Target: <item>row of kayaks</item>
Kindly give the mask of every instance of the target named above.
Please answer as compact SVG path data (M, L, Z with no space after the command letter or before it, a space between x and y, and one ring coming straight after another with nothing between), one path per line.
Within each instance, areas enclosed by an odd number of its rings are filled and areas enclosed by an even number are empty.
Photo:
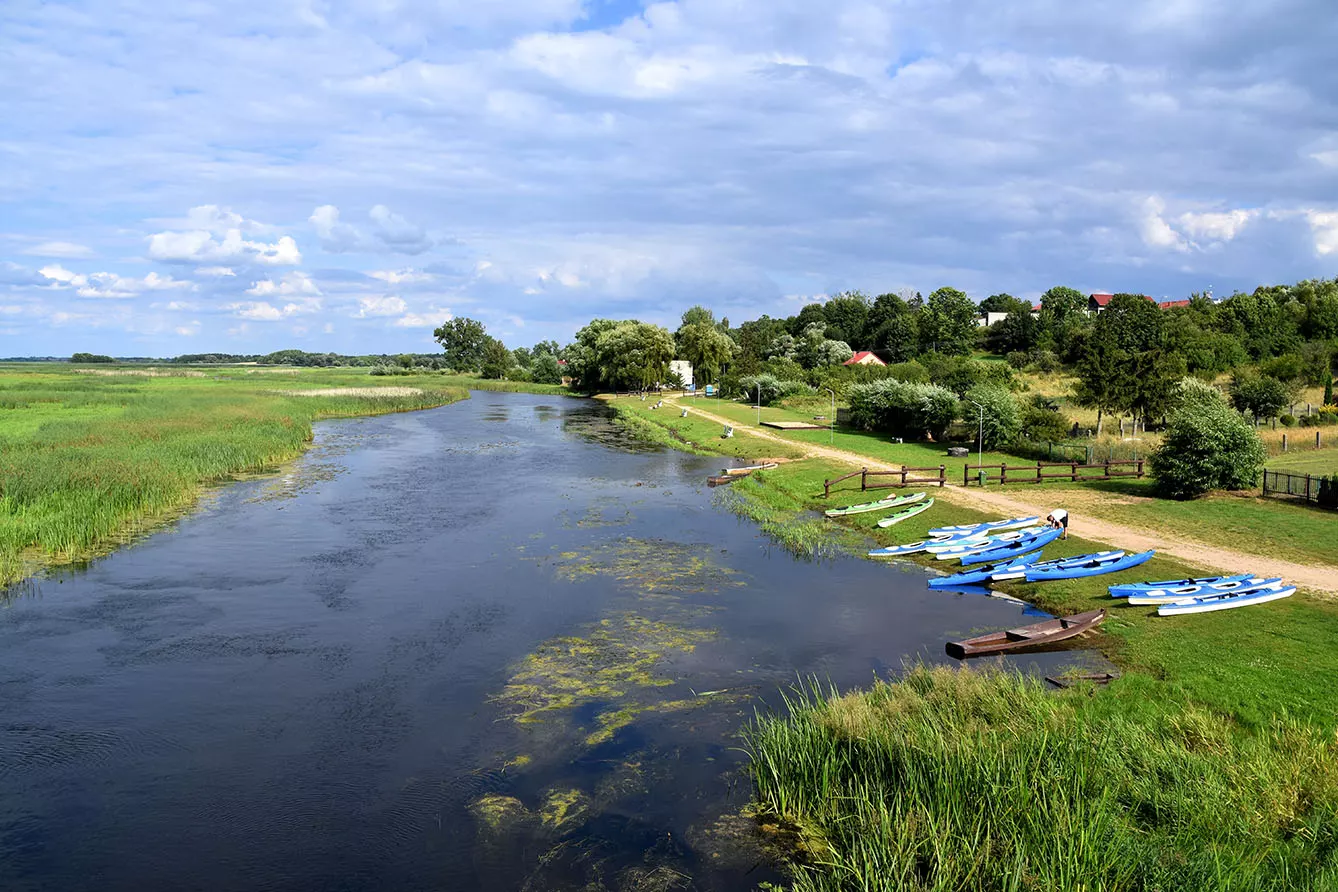
M1265 603L1289 597L1296 591L1295 586L1286 584L1281 577L1266 578L1249 574L1137 583L1109 586L1112 597L1125 599L1129 605L1158 605L1158 615L1167 616L1212 612Z

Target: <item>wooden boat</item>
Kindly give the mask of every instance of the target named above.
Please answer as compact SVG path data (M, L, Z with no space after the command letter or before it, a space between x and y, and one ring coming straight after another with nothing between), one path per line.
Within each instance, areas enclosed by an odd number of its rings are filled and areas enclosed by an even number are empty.
M957 659L990 654L1007 653L1045 645L1075 637L1096 627L1106 618L1106 611L1102 609L1065 617L1055 618L1034 624L979 636L961 641L948 641L945 648L948 655Z
M1262 588L1244 592L1233 592L1206 596L1169 604L1162 604L1158 609L1158 615L1165 616L1212 612L1263 603L1289 597L1296 591L1294 585L1278 588Z
M922 492L903 496L889 496L876 501L853 505L843 508L825 510L825 515L829 517L845 516L873 511L886 510L919 501L925 497L925 493Z
M755 471L776 469L779 463L773 462L756 465L722 469L722 475L731 476L746 476Z
M876 526L884 528L889 527L919 514L933 506L935 500L931 498L926 501L911 505L895 512L887 517L878 520Z
M1100 672L1098 673L1081 673L1052 676L1045 676L1046 681L1060 688L1067 688L1079 682L1090 682L1094 684L1107 684L1120 676L1109 672Z
M710 487L729 484L743 477L740 476L721 475L709 476L707 482Z

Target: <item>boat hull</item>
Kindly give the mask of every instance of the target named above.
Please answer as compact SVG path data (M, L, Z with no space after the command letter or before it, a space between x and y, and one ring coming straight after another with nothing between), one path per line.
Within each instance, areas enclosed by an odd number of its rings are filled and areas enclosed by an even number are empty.
M1127 555L1113 561L1088 562L1088 564L1053 568L1029 569L1024 578L1029 582L1037 582L1088 577L1102 575L1127 569L1140 565L1148 560L1155 554L1152 550L1142 553Z
M1073 638L1098 626L1106 617L1106 611L1102 609L1066 617L1056 618L1032 625L979 636L961 641L949 641L944 647L949 656L960 659L976 656L1015 652L1051 644Z
M1247 580L1253 578L1254 574L1245 573L1228 576L1215 576L1176 580L1150 581L1112 585L1108 589L1111 595L1117 597L1122 597L1131 592L1157 589L1176 588L1186 586L1215 584L1227 582Z
M933 506L935 500L931 498L926 501L915 504L900 510L888 517L878 520L876 526L886 528L918 515Z
M1261 589L1282 587L1282 579L1278 577L1269 579L1255 578L1246 582L1221 588L1210 585L1190 586L1168 589L1154 589L1129 595L1126 602L1133 606L1172 603L1210 596L1228 594L1240 594Z
M824 512L825 516L830 517L848 516L861 513L886 510L919 501L925 497L925 493L921 492L903 496L892 497L872 502L859 504L837 509L829 509Z
M1290 597L1296 590L1293 585L1281 588L1264 590L1252 593L1232 594L1191 600L1161 605L1158 609L1159 616L1170 616L1212 612L1255 605Z

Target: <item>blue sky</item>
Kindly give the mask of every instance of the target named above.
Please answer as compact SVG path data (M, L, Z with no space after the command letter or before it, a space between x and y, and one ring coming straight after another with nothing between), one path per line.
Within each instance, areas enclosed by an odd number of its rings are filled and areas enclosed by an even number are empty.
M431 328L451 315L475 316L513 347L570 335L592 316L634 316L667 324L698 301L733 319L789 314L814 297L853 287L872 293L955 285L978 299L1000 290L1031 298L1052 284L1174 297L1338 274L1338 22L1330 0L908 1L700 0L647 4L621 0L239 0L203 2L5 0L0 18L0 355L67 354L78 349L132 356L295 347L356 353L432 349Z

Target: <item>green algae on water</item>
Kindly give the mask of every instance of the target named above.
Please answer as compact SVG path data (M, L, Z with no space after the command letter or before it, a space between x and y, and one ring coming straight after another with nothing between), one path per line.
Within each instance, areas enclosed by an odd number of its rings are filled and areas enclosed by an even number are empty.
M669 593L701 593L745 585L735 570L718 564L710 546L658 540L626 538L579 552L563 552L558 555L557 576L567 581L574 581L586 576L609 576L628 586L633 586L642 592Z

